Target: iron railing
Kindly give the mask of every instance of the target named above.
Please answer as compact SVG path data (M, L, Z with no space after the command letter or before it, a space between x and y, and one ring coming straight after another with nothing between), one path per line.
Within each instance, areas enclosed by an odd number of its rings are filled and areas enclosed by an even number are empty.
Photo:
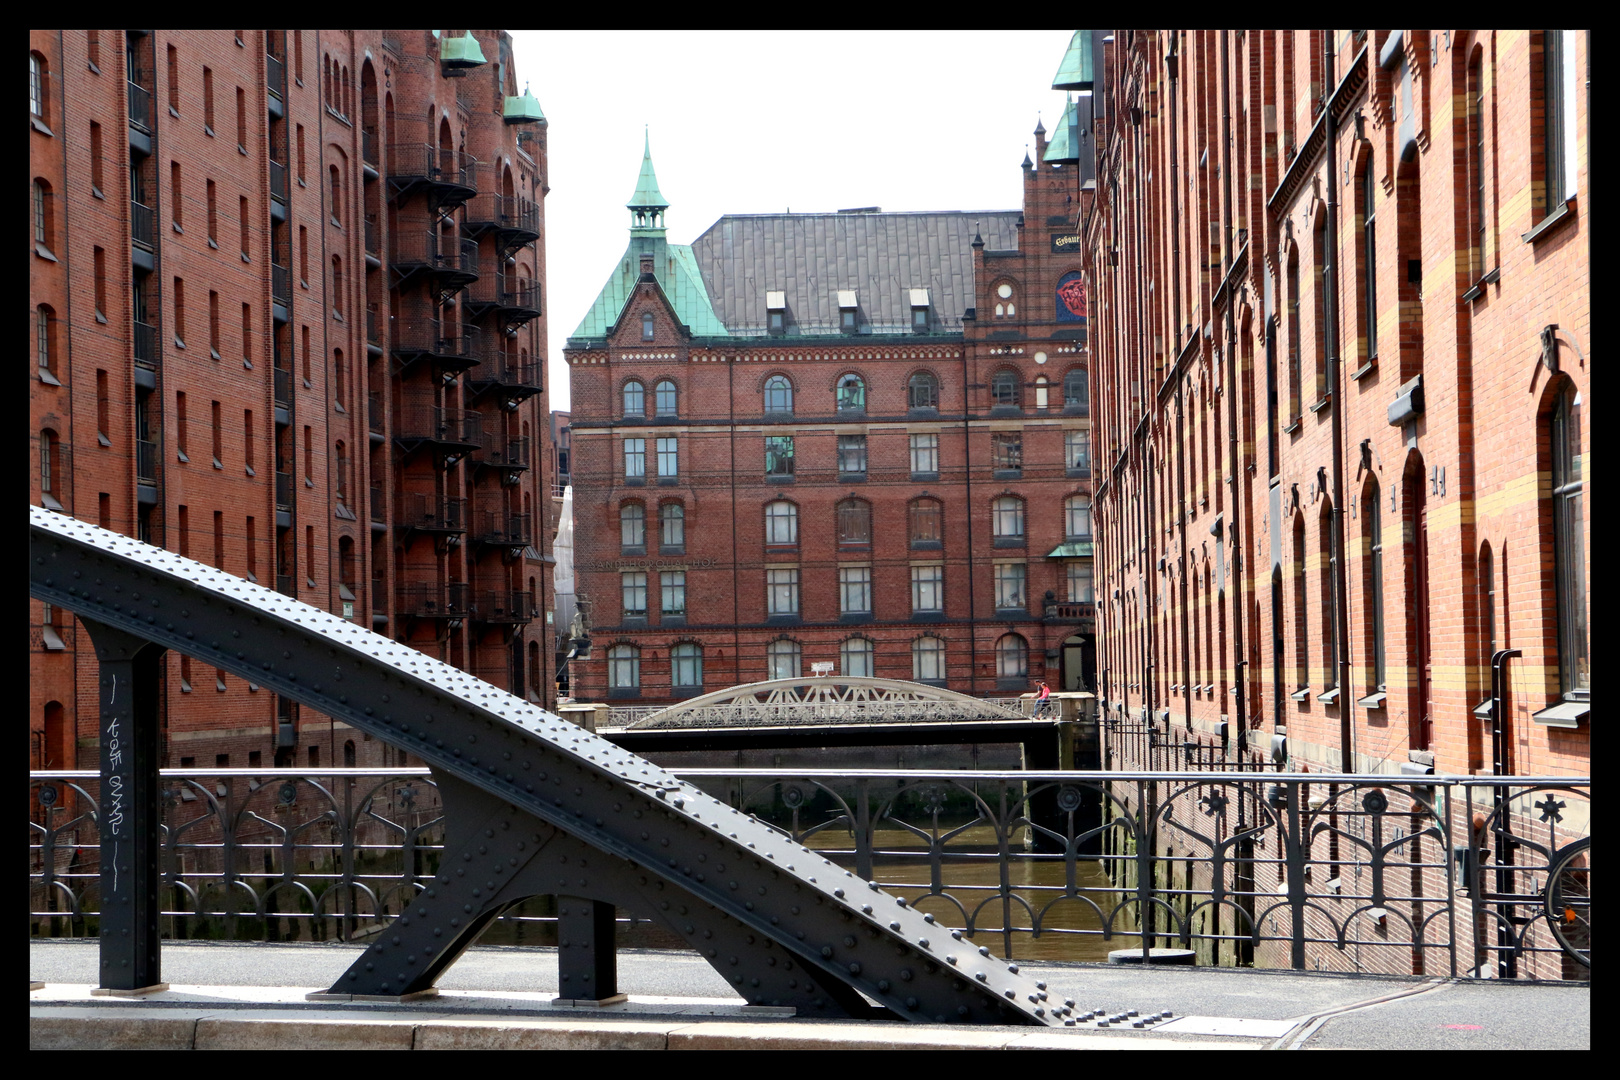
M433 318L401 320L396 326L392 347L395 352L418 355L427 354L450 362L463 361L476 361L476 353L481 337L477 327L467 324L460 325L458 334L457 324Z
M369 391L367 404L369 433L383 434L385 430L384 423L384 406L381 391Z
M466 528L466 511L467 499L463 497L450 497L418 492L405 492L399 499L397 523L415 529L439 532L464 532Z
M375 256L380 254L380 230L377 214L367 214L364 218L364 249L366 253Z
M137 480L155 484L158 476L158 445L154 440L136 440L137 457Z
M525 546L533 542L533 534L529 514L486 510L478 513L474 523L473 538L475 543L512 546Z
M271 196L284 204L288 201L288 191L287 168L285 163L272 157L269 162L269 188Z
M272 295L274 300L283 305L290 305L292 293L291 287L290 268L273 262L272 267Z
M281 594L296 598L297 592L293 576L289 574L278 574L276 577L276 590Z
M435 406L407 405L396 417L396 437L409 441L428 441L476 447L481 444L482 416L476 411L453 409Z
M161 360L161 351L158 341L156 325L138 321L133 321L133 354L136 363L149 368L155 368Z
M466 583L449 583L441 586L429 583L413 583L400 586L397 598L397 609L400 614L422 618L464 618L470 614L470 586Z
M149 134L152 129L152 92L132 79L127 82L128 92L128 111L130 124Z
M487 623L501 623L520 624L530 622L534 616L534 601L525 590L482 592L475 597L473 613L475 620Z
M483 361L478 368L468 375L468 381L475 388L494 386L522 390L539 390L542 386L543 372L539 361L531 360L527 362L504 355Z
M373 483L370 487L370 520L374 522L382 522L387 520L386 513L386 500L384 488L381 483Z
M270 93L278 98L285 98L285 61L276 55L267 53L267 87Z
M293 372L276 366L273 370L273 399L275 405L284 408L291 407L293 400Z
M388 146L388 176L397 183L420 181L466 189L469 194L476 192L478 185L478 161L465 151L441 150L428 143L395 143Z
M148 250L153 249L155 241L155 214L152 208L132 199L131 206L131 219L132 241Z
M484 434L479 455L475 463L505 469L528 469L530 465L530 440L526 437L511 438L502 436L499 432L489 432Z
M293 489L292 474L278 470L275 475L275 495L277 508L281 510L290 510L293 504Z
M372 344L381 344L381 325L382 319L378 304L372 303L367 305L366 312L366 323L367 341Z
M1293 773L1039 772L684 769L675 773L1011 959L1101 960L1112 950L1182 947L1204 964L1461 977L1590 978L1589 779L1579 778L1341 776ZM280 940L366 939L388 926L437 871L443 850L443 817L435 784L426 768L361 769L164 769L161 865L165 931L169 936ZM98 773L86 770L30 773L30 923L34 935L94 936L99 908ZM454 602L437 586L422 586L420 600L403 588L401 611ZM552 916L533 904L512 918L532 930Z
M1095 617L1095 606L1093 602L1056 602L1043 604L1043 613L1045 618L1068 620L1090 619Z
M376 167L379 163L378 150L378 135L375 128L362 128L361 135L362 159L363 163Z

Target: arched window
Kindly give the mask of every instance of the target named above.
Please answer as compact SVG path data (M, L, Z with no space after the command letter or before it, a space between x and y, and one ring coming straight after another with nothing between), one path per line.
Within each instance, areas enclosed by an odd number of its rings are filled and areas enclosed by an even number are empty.
M660 546L664 549L679 549L666 551L665 553L675 554L684 549L685 542L684 519L684 506L679 503L665 503L660 506L659 514L660 536Z
M56 434L53 430L46 429L41 432L39 438L40 462L40 485L42 505L53 510L59 510L63 508L57 497L60 474L60 466L56 459L58 444Z
M1015 408L1020 405L1020 381L1016 372L1008 371L999 371L992 376L990 386L992 407L1000 408L1004 407Z
M853 411L865 411L865 389L863 380L856 374L846 374L839 379L837 385L837 408L840 412Z
M939 405L939 387L937 379L931 373L921 372L912 375L908 382L908 409L937 409Z
M1063 386L1065 412L1081 415L1089 415L1089 399L1088 374L1085 368L1074 368L1065 374Z
M1362 500L1361 513L1367 557L1364 579L1365 614L1368 636L1367 653L1371 660L1371 670L1367 692L1369 698L1386 690L1383 585L1382 501L1381 489L1375 477L1369 476ZM1382 697L1375 703L1361 702L1369 707L1382 706Z
M776 375L767 380L764 389L764 404L766 413L790 414L793 412L793 388L786 376Z
M623 415L627 418L644 416L645 410L645 393L643 385L638 381L632 380L624 384L622 393L623 399Z
M945 645L942 639L931 636L924 636L913 642L912 650L913 668L913 680L921 682L936 682L943 683L946 677L945 656Z
M852 546L867 545L871 544L871 505L861 499L847 499L838 503L836 508L838 539L841 546Z
M914 500L910 503L908 517L908 530L910 544L914 547L925 546L933 549L941 546L943 537L943 505L939 500L925 497Z
M1367 361L1378 356L1376 289L1377 257L1375 234L1376 202L1376 186L1370 158L1362 171L1361 183L1363 190L1362 287L1361 305L1364 315L1364 324L1367 343Z
M769 679L799 678L801 673L801 648L797 642L786 639L770 642L767 651L767 675Z
M640 692L640 651L638 647L626 644L614 645L608 652L608 674L610 691L631 692Z
M847 639L840 644L840 674L845 676L871 678L873 674L874 643L869 639L857 636Z
M42 54L36 51L30 53L30 108L31 116L36 117L43 124L49 125L49 85L48 62Z
M785 500L777 500L765 505L765 541L767 545L797 545L797 506Z
M645 511L642 503L634 502L623 505L620 511L621 549L644 549L645 541Z
M54 310L48 305L40 304L36 310L36 343L37 365L41 378L49 382L57 382L57 351L55 343L55 329Z
M1049 400L1049 389L1048 380L1044 375L1036 376L1034 387L1035 391L1035 409L1044 410L1048 408Z
M1017 634L1007 634L998 639L995 647L998 682L1021 682L1028 678L1028 647L1024 638Z
M1587 701L1590 689L1587 626L1586 567L1584 553L1583 468L1581 418L1581 396L1566 379L1550 417L1553 530L1560 688L1566 701Z
M703 684L703 651L700 645L690 642L682 642L673 646L670 652L672 685L679 689L701 688Z
M1301 330L1300 305L1299 260L1297 248L1291 245L1287 255L1287 296L1286 300L1288 343L1287 351L1288 379L1286 391L1288 404L1283 423L1289 427L1302 415Z
M1002 496L994 500L992 506L992 530L995 541L1023 541L1025 536L1024 501L1016 496Z
M1478 668L1480 679L1480 687L1489 703L1491 660L1497 648L1496 634L1494 570L1491 545L1487 542L1482 545L1476 564L1476 579L1478 596L1479 632Z
M1293 533L1293 560L1292 575L1293 580L1295 656L1295 700L1304 700L1309 688L1308 622L1307 582L1305 566L1306 558L1305 528L1303 514L1295 514Z
M1066 537L1073 540L1089 540L1092 534L1091 523L1091 506L1088 496L1076 495L1065 500Z
M35 178L32 189L33 205L34 238L37 246L49 252L54 246L54 216L51 196L52 192L50 183L41 178Z
M678 415L677 404L677 387L671 380L661 380L655 386L655 415L661 417L673 417Z
M641 336L643 341L652 341L655 336L655 328L654 317L652 313L643 313L641 322L642 328Z

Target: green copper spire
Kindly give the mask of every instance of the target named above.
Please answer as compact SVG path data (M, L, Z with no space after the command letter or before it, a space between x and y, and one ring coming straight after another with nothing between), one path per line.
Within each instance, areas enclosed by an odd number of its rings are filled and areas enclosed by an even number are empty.
M1076 102L1069 102L1066 107L1064 114L1054 131L1043 158L1045 163L1071 163L1080 161L1081 139L1080 141L1078 106Z
M1076 30L1060 67L1054 78L1053 89L1068 90L1091 90L1094 82L1090 31Z
M644 156L636 189L626 206L633 209L665 209L670 205L659 189L652 160L650 154L650 135L644 134Z
M455 68L468 68L483 65L487 62L482 52L481 47L469 29L462 37L446 39L441 46L440 59L443 66Z

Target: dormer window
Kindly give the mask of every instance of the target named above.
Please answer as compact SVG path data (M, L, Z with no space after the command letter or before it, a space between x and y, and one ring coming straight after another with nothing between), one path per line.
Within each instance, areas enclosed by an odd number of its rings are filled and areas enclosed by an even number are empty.
M643 341L652 341L654 338L654 316L650 313L645 313L642 317L642 331L641 336Z
M838 290L837 295L838 305L840 309L840 328L843 333L855 333L857 328L856 317L857 304L855 290Z
M773 333L782 333L785 329L785 291L768 290L766 294L767 320L768 332Z
M929 324L928 320L929 296L927 289L909 289L910 303L912 314L912 327L915 332L926 332Z

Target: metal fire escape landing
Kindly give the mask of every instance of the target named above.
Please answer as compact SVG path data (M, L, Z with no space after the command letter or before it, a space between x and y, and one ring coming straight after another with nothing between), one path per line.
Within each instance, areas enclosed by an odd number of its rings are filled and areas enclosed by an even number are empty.
M101 658L101 789L109 800L101 873L103 893L102 986L130 991L160 985L157 741L161 652L169 647L250 680L417 755L434 771L446 801L447 837L439 873L329 991L334 995L400 997L426 992L498 913L532 895L552 894L568 912L561 932L578 946L561 952L564 996L600 1001L616 998L612 934L614 904L663 922L705 957L749 1003L792 1006L803 1016L882 1016L934 1022L1072 1024L1069 1004L1048 1003L1044 988L894 897L650 763L455 668L316 608L166 551L43 509L30 507L29 594L82 617Z

